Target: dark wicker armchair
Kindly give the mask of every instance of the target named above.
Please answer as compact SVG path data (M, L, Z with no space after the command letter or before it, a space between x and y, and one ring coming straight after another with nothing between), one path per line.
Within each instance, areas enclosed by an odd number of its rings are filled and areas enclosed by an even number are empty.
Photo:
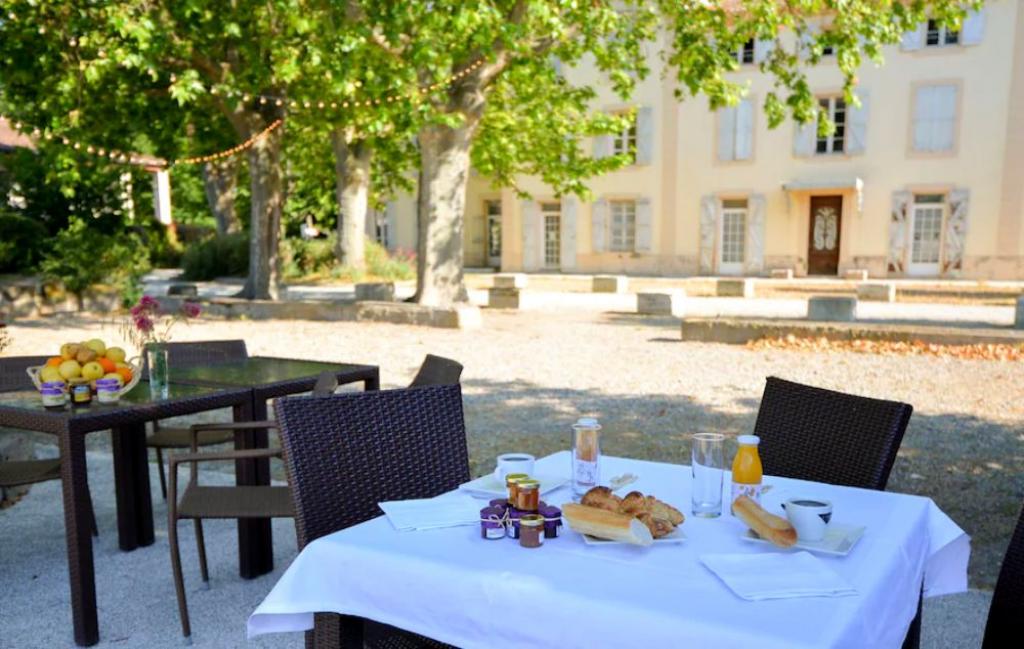
M339 395L328 398L281 398L275 404L294 504L299 547L328 534L379 516L378 501L432 497L454 489L470 479L460 386L450 385ZM332 614L316 614L316 629L307 635L307 647L362 646L363 639L371 647L446 646L431 640L387 626ZM346 498L336 497L344 491Z
M409 387L420 387L458 384L464 367L456 361L431 354L427 354L417 373Z
M24 460L0 461L0 488L8 489L61 479L61 461L57 459L33 459ZM36 390L34 385L26 372L27 367L44 365L49 357L41 356L20 356L0 358L0 391L27 390ZM86 501L88 504L93 536L99 535L87 483Z
M994 591L983 641L982 649L997 649L1015 644L1024 635L1024 509L1022 509L1004 559Z
M170 366L186 367L198 365L209 365L246 359L248 355L245 340L220 340L218 341L205 341L168 343L168 357ZM153 421L153 433L145 440L148 447L155 449L158 466L162 498L167 499L167 484L164 465L163 453L164 449L189 448L191 443L190 427L162 426L159 421ZM218 429L203 430L199 433L198 446L207 446L232 442L233 434L230 430Z

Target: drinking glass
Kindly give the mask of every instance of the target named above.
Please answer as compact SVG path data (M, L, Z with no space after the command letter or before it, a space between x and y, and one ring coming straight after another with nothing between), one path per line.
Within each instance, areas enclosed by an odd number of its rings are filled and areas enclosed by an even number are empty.
M151 344L146 349L148 372L148 378L151 395L154 399L167 399L169 395L169 381L168 350L165 345Z
M716 518L722 514L722 497L724 473L724 435L716 433L698 433L693 435L691 464L692 472L692 512L695 516L705 518Z

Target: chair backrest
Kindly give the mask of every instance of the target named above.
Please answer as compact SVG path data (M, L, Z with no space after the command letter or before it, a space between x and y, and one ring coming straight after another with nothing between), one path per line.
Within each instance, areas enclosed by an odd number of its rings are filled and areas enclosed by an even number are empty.
M993 595L983 642L982 649L995 649L1007 646L1008 638L1018 637L1018 642L1024 630L1024 509L1022 509L1002 564Z
M45 364L49 357L43 356L16 356L0 358L0 391L17 390L34 390L35 386L26 372L26 368Z
M274 405L295 509L299 549L315 539L381 515L377 504L381 501L432 497L453 489L470 479L460 385L339 394L326 397L287 397L276 400Z
M222 363L246 359L248 355L245 340L215 340L213 341L176 342L167 343L169 364L181 367Z
M430 354L427 354L417 373L409 387L420 387L440 385L453 385L459 383L463 367L459 362L450 359Z
M759 451L766 474L879 490L884 490L913 409L909 404L847 394L768 377L755 426L755 434L761 438Z

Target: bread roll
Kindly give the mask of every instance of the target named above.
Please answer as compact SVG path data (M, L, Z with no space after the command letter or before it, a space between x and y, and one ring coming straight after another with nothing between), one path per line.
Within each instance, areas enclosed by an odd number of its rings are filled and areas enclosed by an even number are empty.
M569 502L562 507L562 513L563 517L574 531L599 538L617 541L643 546L647 546L653 544L653 535L646 525L632 516L594 507Z
M779 547L786 548L792 547L797 541L797 533L788 520L769 513L747 496L742 495L733 502L733 512L739 518L761 537Z

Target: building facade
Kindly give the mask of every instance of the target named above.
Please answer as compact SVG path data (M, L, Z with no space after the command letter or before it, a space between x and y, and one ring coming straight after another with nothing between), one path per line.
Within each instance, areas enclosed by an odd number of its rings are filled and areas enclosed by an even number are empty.
M995 3L968 17L959 31L947 30L930 21L885 50L885 66L864 65L857 75L859 106L847 105L841 94L842 76L830 54L807 72L810 86L836 126L833 136L818 137L815 125L803 126L790 122L770 130L761 106L772 80L757 69L772 43L752 42L736 53L742 67L732 77L750 87L740 105L712 112L702 98L678 102L673 95L674 83L655 74L638 84L630 104L622 104L587 65L563 71L570 80L598 87L597 110L635 112L635 121L625 132L588 143L597 157L626 151L636 163L588 182L593 198L557 197L537 178L520 179L531 200L521 200L510 190L493 189L485 177L473 176L466 196L465 265L523 271L673 275L765 275L774 269L792 269L796 275L837 276L850 269L866 269L874 277L1024 278L1024 125L1024 37L1024 6L1018 1ZM410 196L392 202L370 227L379 235L382 223L390 247L415 248L415 204Z

